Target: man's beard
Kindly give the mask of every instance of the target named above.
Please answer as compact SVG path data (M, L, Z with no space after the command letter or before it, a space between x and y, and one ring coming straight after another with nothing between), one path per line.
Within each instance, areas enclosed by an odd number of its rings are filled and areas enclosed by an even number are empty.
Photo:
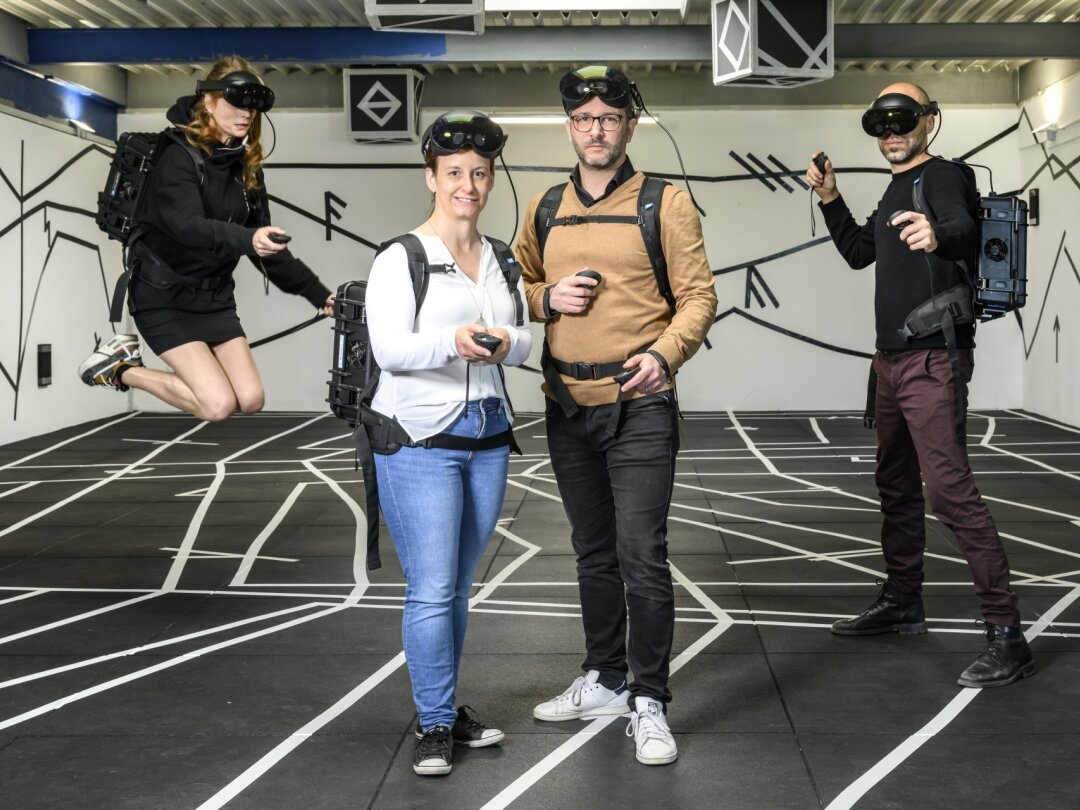
M625 143L621 141L603 142L603 144L609 146L608 152L603 157L590 157L586 151L589 145L595 145L594 141L581 146L574 144L575 150L580 161L587 166L594 169L608 169L621 159L625 152Z
M879 141L879 150L888 162L895 165L905 163L913 157L922 153L927 147L927 141L925 133L921 133L910 145L905 144L899 151L895 152L889 150L885 145L884 141Z

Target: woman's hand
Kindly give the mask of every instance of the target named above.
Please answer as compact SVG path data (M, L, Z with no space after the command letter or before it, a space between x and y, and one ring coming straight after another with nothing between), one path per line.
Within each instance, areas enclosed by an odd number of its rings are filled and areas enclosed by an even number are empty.
M287 245L276 243L270 240L269 235L272 233L284 236L286 233L284 229L274 226L265 226L256 230L252 240L253 247L256 254L261 257L272 255L285 249Z
M322 311L328 316L334 317L334 308L335 298L333 294L330 294L322 307Z
M486 327L473 323L460 326L455 332L455 347L459 356L467 362L483 362L489 364L497 364L506 358L510 348L510 339L506 330L496 327ZM496 350L492 352L473 341L472 335L486 333L498 338L502 341Z

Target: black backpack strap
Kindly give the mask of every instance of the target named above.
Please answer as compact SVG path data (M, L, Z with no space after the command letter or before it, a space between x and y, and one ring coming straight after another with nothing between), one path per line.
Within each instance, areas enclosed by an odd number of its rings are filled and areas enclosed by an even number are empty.
M535 227L539 254L542 260L547 238L551 228L554 223L567 183L562 183L548 189L535 210Z
M376 255L380 254L394 244L401 244L406 251L408 263L416 304L416 313L418 313L426 297L430 272L448 272L452 266L441 265L435 266L429 265L427 254L419 237L411 233L407 233L388 240L380 245Z
M875 429L876 425L876 402L877 374L871 361L867 385L867 390L866 403L863 416L863 426L867 429Z
M518 284L522 274L522 270L508 245L500 240L490 237L485 237L491 245L513 301L515 310L515 326L520 327L524 326L524 305L518 288Z
M638 219L645 245L660 293L667 303L672 316L676 311L676 302L670 286L667 270L666 258L663 252L661 237L660 207L665 187L670 184L661 179L647 176L644 180L638 198Z

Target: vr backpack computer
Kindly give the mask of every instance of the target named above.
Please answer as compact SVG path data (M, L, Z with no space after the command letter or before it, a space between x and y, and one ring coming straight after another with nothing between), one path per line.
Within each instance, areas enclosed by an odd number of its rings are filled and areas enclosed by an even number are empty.
M167 140L173 140L169 129L159 132L130 132L119 135L104 190L98 194L98 205L95 221L101 230L124 245L124 261L125 271L116 282L110 310L110 322L119 322L123 316L122 310L134 258L132 249L145 233L139 222L145 208L150 177L157 159ZM181 140L181 144L194 163L201 186L204 180L203 153Z

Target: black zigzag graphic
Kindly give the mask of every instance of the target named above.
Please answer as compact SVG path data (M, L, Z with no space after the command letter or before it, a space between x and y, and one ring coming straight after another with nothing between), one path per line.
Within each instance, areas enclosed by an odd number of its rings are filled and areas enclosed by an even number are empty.
M19 300L23 302L26 288L24 226L40 213L42 217L41 232L45 234L48 248L37 277L28 311L20 312L14 373L0 361L0 374L13 392L13 419L17 419L20 394L30 331L38 307L40 290L46 274L50 269L53 253L58 243L67 242L96 253L102 285L102 295L106 309L109 304L108 287L100 246L59 229L54 231L50 211L94 218L97 212L47 199L23 211L23 205L29 200L47 189L72 167L88 156L99 154L111 159L112 153L94 143L75 154L51 174L28 191L20 191L5 172L0 168L0 179L19 203L20 213L15 219L0 228L0 239L19 228ZM25 139L20 144L20 188L25 180Z
M1063 231L1040 306L1034 329L1031 334L1030 343L1026 338L1023 321L1020 315L1020 310L1014 310L1024 341L1025 359L1030 358L1049 298L1058 266L1062 257L1067 261L1078 284L1080 284L1080 273L1065 243L1067 233ZM1056 332L1060 330L1060 325L1056 324Z

